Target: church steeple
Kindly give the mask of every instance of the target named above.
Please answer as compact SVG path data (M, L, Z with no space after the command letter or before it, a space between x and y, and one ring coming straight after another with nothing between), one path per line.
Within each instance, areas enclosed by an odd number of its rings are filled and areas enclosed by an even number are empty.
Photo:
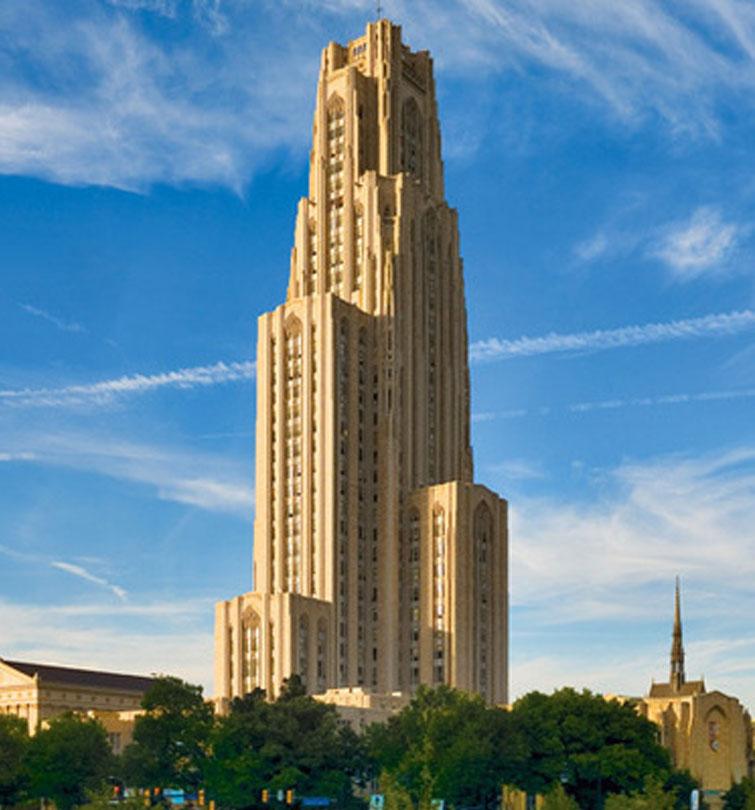
M681 687L685 682L684 659L680 602L680 583L678 575L676 579L674 620L670 661L670 685L674 691L680 691Z

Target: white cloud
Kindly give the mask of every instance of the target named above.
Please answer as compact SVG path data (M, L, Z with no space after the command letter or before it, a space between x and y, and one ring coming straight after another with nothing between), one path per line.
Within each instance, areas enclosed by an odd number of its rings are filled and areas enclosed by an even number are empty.
M536 641L514 640L513 692L520 693L536 687L548 689L569 683L609 692L637 694L648 686L651 676L663 677L669 635L647 630L671 621L673 579L682 575L684 616L699 632L685 637L689 672L705 672L709 686L736 694L747 704L755 705L752 676L755 641L746 620L755 608L751 585L755 572L755 447L742 447L702 457L671 456L624 464L613 470L594 471L585 479L584 501L520 497L511 504L510 550L512 599L518 633L537 637L550 651L543 656ZM605 650L600 638L624 639L617 651ZM599 637L583 631L587 625L601 628Z
M620 603L620 595L639 586L670 581L678 572L711 588L713 581L728 593L748 588L755 571L755 449L746 447L702 458L666 457L642 463L627 463L599 478L597 498L587 504L524 498L512 506L513 567L512 576L514 603L525 604L557 602L569 594L572 606L599 601L606 595ZM569 613L564 608L555 619L562 622Z
M35 458L32 453L24 452L12 453L0 452L0 462L9 463L21 461L31 461Z
M544 478L545 474L541 465L530 460L522 459L508 459L489 466L490 471L504 479L520 481L529 480L534 480Z
M493 338L476 341L470 346L470 358L474 361L479 361L541 355L555 353L567 353L613 349L688 339L736 334L755 328L755 310L742 310L674 321L627 326L615 329L566 334L552 333L539 337L523 337L512 340Z
M610 252L610 244L609 239L604 232L599 232L592 237L584 241L577 244L574 248L574 254L581 262L591 262L603 257Z
M212 675L212 606L208 601L188 598L177 603L153 602L145 598L141 607L126 603L110 604L39 604L15 602L0 598L0 649L4 658L140 674L161 673L172 674L203 685L209 697Z
M227 363L221 362L208 366L201 366L148 375L134 374L88 384L63 386L59 388L15 389L0 390L0 404L19 407L67 407L83 405L106 404L121 396L139 394L161 389L185 389L210 386L254 378L256 365L253 361L235 361Z
M699 276L705 273L720 273L726 269L727 263L747 229L743 226L725 221L719 211L710 207L700 207L692 215L690 219L672 224L667 228L658 242L653 246L652 254L668 265L676 279L685 280Z
M68 332L79 333L86 332L86 329L81 325L75 322L68 322L58 317L53 315L46 311L28 304L20 303L19 307L29 314L42 319L52 324L62 331Z
M123 588L117 585L112 584L108 580L93 574L82 566L61 561L53 561L51 564L52 567L70 574L107 589L117 596L121 600L125 599L127 595L127 591Z
M223 456L124 441L106 435L59 432L47 434L30 432L6 438L6 445L11 442L33 449L23 451L29 460L38 464L100 474L118 480L132 482L148 487L161 499L177 502L210 511L225 513L250 521L253 512L254 490L250 469Z
M568 412L578 414L583 414L595 411L614 410L631 407L644 407L713 402L721 402L755 398L755 387L745 389L717 390L689 393L665 394L661 395L627 398L617 398L578 402L560 406L549 406L530 409L518 409L499 412L484 412L484 418L471 421L484 422L500 419L516 419L534 415L547 416L556 413Z
M3 4L0 25L12 46L0 81L0 171L40 176L64 183L109 185L140 190L153 183L218 182L240 191L256 167L282 147L305 157L319 53L336 27L361 34L366 6L361 2L329 2L302 13L299 1L221 4L218 0L114 0L105 5L72 1L62 6L30 0L22 4ZM755 87L755 21L745 4L695 0L682 9L647 0L582 0L548 0L535 4L525 0L452 0L445 4L397 0L387 10L403 24L413 48L431 48L443 74L453 74L471 84L495 74L516 71L526 82L528 73L551 92L594 105L625 126L660 119L671 132L717 136L722 126L718 107L731 101L750 109ZM145 12L161 15L161 27L180 26L191 34L160 39L145 19ZM468 139L470 130L449 119L448 128ZM465 151L450 144L449 153Z

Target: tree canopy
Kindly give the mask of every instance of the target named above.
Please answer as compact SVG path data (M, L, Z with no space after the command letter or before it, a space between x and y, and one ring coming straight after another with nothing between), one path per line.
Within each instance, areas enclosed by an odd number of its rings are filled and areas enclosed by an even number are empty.
M511 713L515 729L523 741L526 751L523 763L515 775L514 783L531 793L546 793L552 785L561 781L583 810L598 809L602 807L604 797L613 793L628 793L641 791L647 778L667 779L672 770L669 754L659 743L657 727L646 719L639 716L632 705L614 700L607 700L586 690L580 692L565 687L549 696L535 691L525 696L514 704Z
M201 686L192 685L174 677L162 676L157 678L145 694L141 704L145 713L136 718L132 743L126 749L122 757L122 775L130 785L141 787L155 786L194 790L202 784L207 757L207 748L213 724L213 706L204 700Z
M94 720L69 713L51 720L48 728L43 728L30 740L27 761L30 783L30 792L33 797L52 799L59 810L67 810L86 801L88 792L100 789L113 767L113 759L105 730L101 724Z
M432 799L443 799L452 804L493 806L498 800L501 785L522 761L524 752L519 739L512 733L510 719L506 712L488 707L480 697L444 686L435 689L420 687L410 704L386 723L372 726L367 733L369 750L380 772L387 776L391 785L404 789L412 800L421 807L429 807Z
M746 778L733 786L724 796L723 803L724 810L755 810L755 779Z
M272 791L294 789L297 795L324 796L338 800L340 807L352 800L352 780L360 778L366 766L359 736L339 718L336 709L307 696L298 678L293 675L275 702L266 702L264 691L258 690L232 702L229 714L219 719L211 737L212 756L208 763L206 784L210 795L217 799L223 806L241 808L258 803L262 788Z
M0 808L17 803L21 798L28 782L28 777L25 760L29 745L26 722L20 718L9 715L0 715Z

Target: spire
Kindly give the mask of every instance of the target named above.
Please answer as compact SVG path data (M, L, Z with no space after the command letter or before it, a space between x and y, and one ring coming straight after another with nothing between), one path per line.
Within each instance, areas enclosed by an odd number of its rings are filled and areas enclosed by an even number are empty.
M674 691L680 691L681 687L685 683L684 660L684 652L682 640L682 630L680 600L680 581L678 575L676 579L674 620L670 665L670 685Z

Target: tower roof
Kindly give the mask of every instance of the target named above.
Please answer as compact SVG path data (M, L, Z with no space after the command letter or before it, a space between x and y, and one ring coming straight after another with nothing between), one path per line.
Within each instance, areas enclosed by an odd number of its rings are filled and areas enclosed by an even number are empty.
M680 597L680 581L678 575L676 578L673 631L672 634L672 643L670 659L670 679L669 683L674 691L680 691L685 682L684 654L681 616Z

